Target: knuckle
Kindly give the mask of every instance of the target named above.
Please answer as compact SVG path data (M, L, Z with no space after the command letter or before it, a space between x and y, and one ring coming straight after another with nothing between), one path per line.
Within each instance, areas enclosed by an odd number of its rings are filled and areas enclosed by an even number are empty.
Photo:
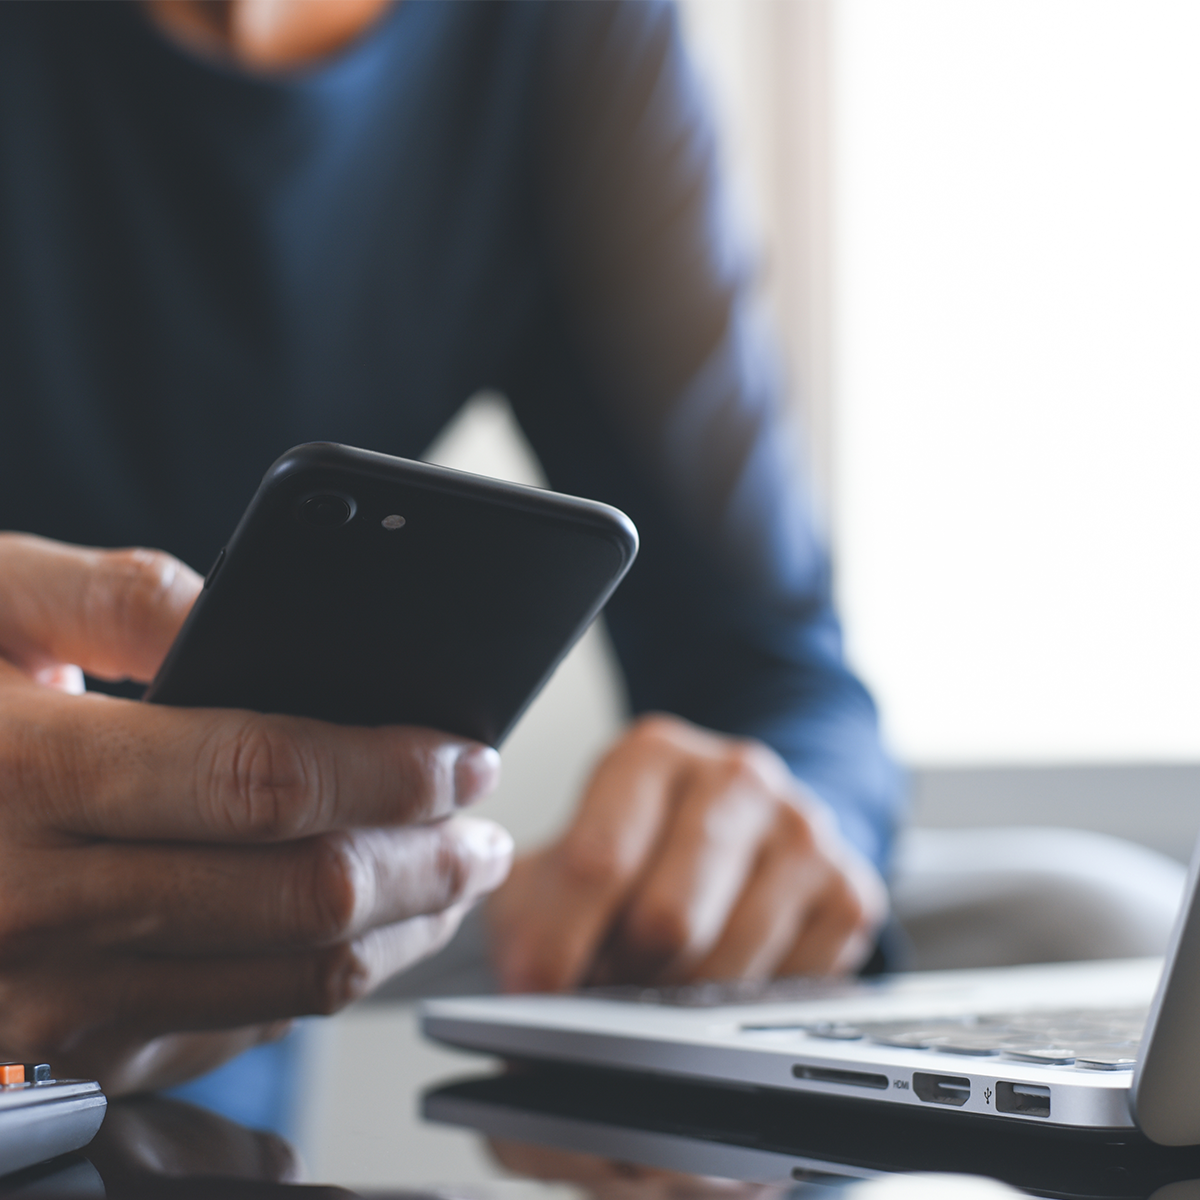
M305 844L290 903L299 940L307 944L322 945L346 940L356 930L361 913L371 902L371 873L352 836L332 833L314 838Z
M668 963L691 949L694 938L694 931L681 908L663 904L643 906L632 914L626 923L625 938L639 958L659 963Z
M286 731L269 719L256 718L243 723L218 756L212 795L215 819L237 838L253 840L282 840L298 836L313 828L320 814L324 792L322 763L313 746L300 736Z
M664 713L653 713L639 717L631 726L627 735L627 741L637 748L652 751L659 750L665 747L674 747L678 741L680 732L685 726L680 719Z
M563 844L559 864L568 884L585 891L607 890L611 885L623 878L625 872L623 858L617 845L610 841L591 838L570 837Z
M728 787L754 791L769 791L774 789L778 772L775 756L767 747L757 742L746 740L737 740L730 743L723 756L722 767Z
M363 995L369 989L370 965L361 939L332 946L314 956L305 1009L313 1015L332 1015Z

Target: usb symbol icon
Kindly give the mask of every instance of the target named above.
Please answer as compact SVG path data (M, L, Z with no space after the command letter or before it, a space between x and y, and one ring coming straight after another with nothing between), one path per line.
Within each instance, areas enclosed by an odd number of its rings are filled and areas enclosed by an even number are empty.
M989 1087L984 1090L985 1103L989 1104L992 1096L992 1091Z

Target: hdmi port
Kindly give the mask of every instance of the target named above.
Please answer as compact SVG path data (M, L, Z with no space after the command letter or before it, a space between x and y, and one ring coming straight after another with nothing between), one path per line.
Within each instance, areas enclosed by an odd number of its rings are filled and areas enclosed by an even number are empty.
M964 1105L970 1097L971 1086L969 1079L962 1077L946 1076L916 1071L912 1077L913 1089L921 1101L958 1107Z

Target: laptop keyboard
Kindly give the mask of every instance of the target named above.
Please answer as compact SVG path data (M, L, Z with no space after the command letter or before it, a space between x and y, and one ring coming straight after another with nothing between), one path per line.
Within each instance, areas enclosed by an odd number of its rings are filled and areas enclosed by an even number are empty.
M1144 1008L1027 1011L928 1020L743 1024L741 1029L751 1033L794 1033L824 1041L864 1042L907 1049L1048 1065L1070 1065L1089 1070L1125 1070L1134 1068L1147 1014ZM667 987L618 986L585 989L583 995L626 1002L694 1008L862 997L863 992L879 985L873 980L848 980L794 977L763 981L703 982Z
M819 1040L846 1042L863 1041L879 1045L975 1057L996 1057L1011 1061L1049 1065L1070 1065L1089 1070L1126 1070L1134 1067L1146 1016L1145 1008L1102 1010L1093 1009L1011 1013L917 1021L822 1022L803 1024L743 1024L744 1032L782 1032L793 1030Z
M876 979L850 979L795 976L768 980L702 981L688 984L652 987L635 985L622 985L584 988L580 994L587 997L625 1002L691 1008L706 1008L735 1005L835 999L858 997L880 985Z

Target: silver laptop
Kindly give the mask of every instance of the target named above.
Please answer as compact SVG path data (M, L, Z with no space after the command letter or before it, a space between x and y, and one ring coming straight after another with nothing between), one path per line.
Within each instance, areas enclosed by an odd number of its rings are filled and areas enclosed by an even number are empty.
M696 984L676 988L600 989L575 994L435 999L422 1004L422 1027L427 1036L456 1046L514 1058L563 1062L901 1104L1052 1126L1107 1129L1136 1128L1163 1145L1200 1145L1200 851L1198 847L1166 960L1131 960L903 974L872 981L782 980L764 984Z

